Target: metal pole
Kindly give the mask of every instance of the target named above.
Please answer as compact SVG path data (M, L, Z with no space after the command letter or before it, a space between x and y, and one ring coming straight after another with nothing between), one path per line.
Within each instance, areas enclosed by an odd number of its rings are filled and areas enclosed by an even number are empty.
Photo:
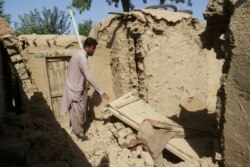
M69 9L69 13L73 24L74 29L78 42L80 48L82 49L83 48L82 43L80 39L80 38L78 30L77 25L75 21L75 19L73 13L71 9Z

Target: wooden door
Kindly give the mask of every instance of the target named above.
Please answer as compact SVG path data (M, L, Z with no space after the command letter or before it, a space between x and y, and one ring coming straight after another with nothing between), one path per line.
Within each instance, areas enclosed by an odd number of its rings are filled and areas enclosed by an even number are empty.
M50 106L54 113L55 117L58 122L61 122L60 113L61 103L63 92L63 91L67 69L68 67L68 63L71 57L72 56L62 56L58 57L46 57L46 66L48 78L49 87L50 97Z

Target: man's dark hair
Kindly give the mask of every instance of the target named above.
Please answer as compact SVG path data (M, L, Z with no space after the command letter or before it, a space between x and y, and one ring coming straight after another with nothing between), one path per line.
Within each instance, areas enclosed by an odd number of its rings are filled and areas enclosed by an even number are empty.
M85 47L97 46L98 44L98 42L94 39L90 37L89 37L87 38L86 38L83 44L84 44L84 48Z

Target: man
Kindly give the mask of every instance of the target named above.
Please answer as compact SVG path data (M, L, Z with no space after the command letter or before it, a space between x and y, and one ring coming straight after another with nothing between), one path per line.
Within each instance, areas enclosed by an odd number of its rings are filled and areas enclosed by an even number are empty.
M71 123L72 131L79 139L84 140L88 138L84 134L84 126L86 122L87 102L87 82L90 83L99 94L103 98L101 99L109 100L109 97L96 82L90 72L88 67L87 60L88 56L92 56L93 55L98 44L96 40L92 38L87 38L84 42L84 49L80 49L75 52L71 58L69 63L63 95L61 113L64 114L70 111L70 119Z

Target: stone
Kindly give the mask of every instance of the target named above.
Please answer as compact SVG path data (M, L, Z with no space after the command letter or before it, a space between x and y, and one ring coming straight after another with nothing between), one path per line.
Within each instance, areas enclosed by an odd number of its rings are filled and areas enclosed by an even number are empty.
M123 148L119 153L119 155L117 159L117 162L123 162L128 163L130 158L132 157L132 155L130 151L131 150L126 149L128 148Z
M112 114L109 112L105 112L102 116L103 119L108 119Z
M137 158L130 158L128 164L130 166L135 166L136 164Z
M136 150L132 150L134 151L131 151L132 157L133 158L138 158L139 155Z
M22 80L24 88L27 89L32 88L32 84L30 79L25 79L27 80Z
M130 142L126 139L122 137L119 137L118 140L118 144L122 147L126 147L129 143Z
M215 160L220 161L222 159L222 155L220 153L216 152L215 155Z
M22 56L18 54L16 55L14 55L10 57L12 62L14 63L15 62L19 62L17 61L23 60ZM16 66L15 67L18 69Z
M104 154L105 152L105 150L101 150L97 151L93 154L96 156L100 156Z
M111 163L116 163L117 158L118 154L118 152L119 148L117 147L112 147L108 149L108 157Z
M141 147L140 145L136 147L136 151L139 156L143 150L142 145Z
M19 48L7 48L7 51L10 56L17 54L21 51L17 49Z
M137 159L135 164L134 167L145 167L145 161L142 159Z
M131 139L136 139L137 137L137 135L135 134L130 134L126 136L126 139L129 141L133 140Z
M119 136L118 132L116 128L113 128L109 131L111 131L115 138L119 138Z
M120 129L118 132L119 137L124 138L128 135L128 134L126 130L127 129Z
M4 35L2 39L5 46L5 47L9 48L7 47L18 47L19 46L19 42L16 36L12 35Z
M107 138L113 139L113 133L111 131L107 131L105 132L106 134L105 133L106 137L109 137Z
M24 80L25 79L29 79L29 76L27 72L25 73L24 73L18 76L20 76L20 79Z
M119 122L116 122L114 125L117 130L119 130L123 128L125 128L123 124Z
M141 158L144 159L145 163L147 167L154 167L154 161L151 155L147 152L146 151L142 151L140 154Z
M113 124L109 122L104 125L109 129L107 130L109 130L113 128L114 128L114 124Z

